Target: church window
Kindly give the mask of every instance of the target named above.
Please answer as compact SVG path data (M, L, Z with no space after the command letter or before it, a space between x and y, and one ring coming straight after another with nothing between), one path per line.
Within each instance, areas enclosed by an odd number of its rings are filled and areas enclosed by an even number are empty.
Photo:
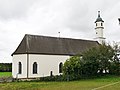
M33 65L33 74L37 74L37 62L34 62Z
M62 73L63 69L62 71L63 67L63 63L61 62L59 65L59 73Z
M18 74L21 74L22 72L22 65L20 61L18 64Z

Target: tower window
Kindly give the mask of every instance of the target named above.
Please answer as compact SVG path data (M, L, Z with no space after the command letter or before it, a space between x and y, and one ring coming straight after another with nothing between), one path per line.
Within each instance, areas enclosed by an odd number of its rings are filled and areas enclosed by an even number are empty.
M37 62L34 62L33 65L33 74L37 74Z
M18 74L21 74L22 72L22 65L20 61L18 64Z
M103 23L101 23L101 26L103 26Z
M97 22L96 25L97 27Z

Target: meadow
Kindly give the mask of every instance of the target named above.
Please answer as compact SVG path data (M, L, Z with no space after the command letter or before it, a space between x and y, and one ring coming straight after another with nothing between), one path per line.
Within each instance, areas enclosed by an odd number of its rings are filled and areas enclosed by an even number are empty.
M88 79L76 81L62 82L34 82L36 81L28 82L18 82L4 83L0 83L0 90L120 90L120 77L116 76L107 76L103 77L95 79Z
M0 72L0 77L11 77L12 76L12 72Z

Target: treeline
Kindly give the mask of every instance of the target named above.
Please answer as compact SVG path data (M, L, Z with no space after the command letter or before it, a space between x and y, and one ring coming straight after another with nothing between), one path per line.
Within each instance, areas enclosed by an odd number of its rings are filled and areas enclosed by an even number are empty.
M12 63L0 63L0 72L12 72Z

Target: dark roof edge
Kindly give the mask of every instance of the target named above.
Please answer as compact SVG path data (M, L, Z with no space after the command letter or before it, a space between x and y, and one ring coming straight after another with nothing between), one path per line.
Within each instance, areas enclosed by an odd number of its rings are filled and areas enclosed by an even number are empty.
M50 53L52 54L48 53L16 53L12 55L13 57L13 55L26 54L34 54L38 55L36 54L47 55L59 55L70 56L74 56L76 54L54 54ZM77 55L79 55L78 53Z

